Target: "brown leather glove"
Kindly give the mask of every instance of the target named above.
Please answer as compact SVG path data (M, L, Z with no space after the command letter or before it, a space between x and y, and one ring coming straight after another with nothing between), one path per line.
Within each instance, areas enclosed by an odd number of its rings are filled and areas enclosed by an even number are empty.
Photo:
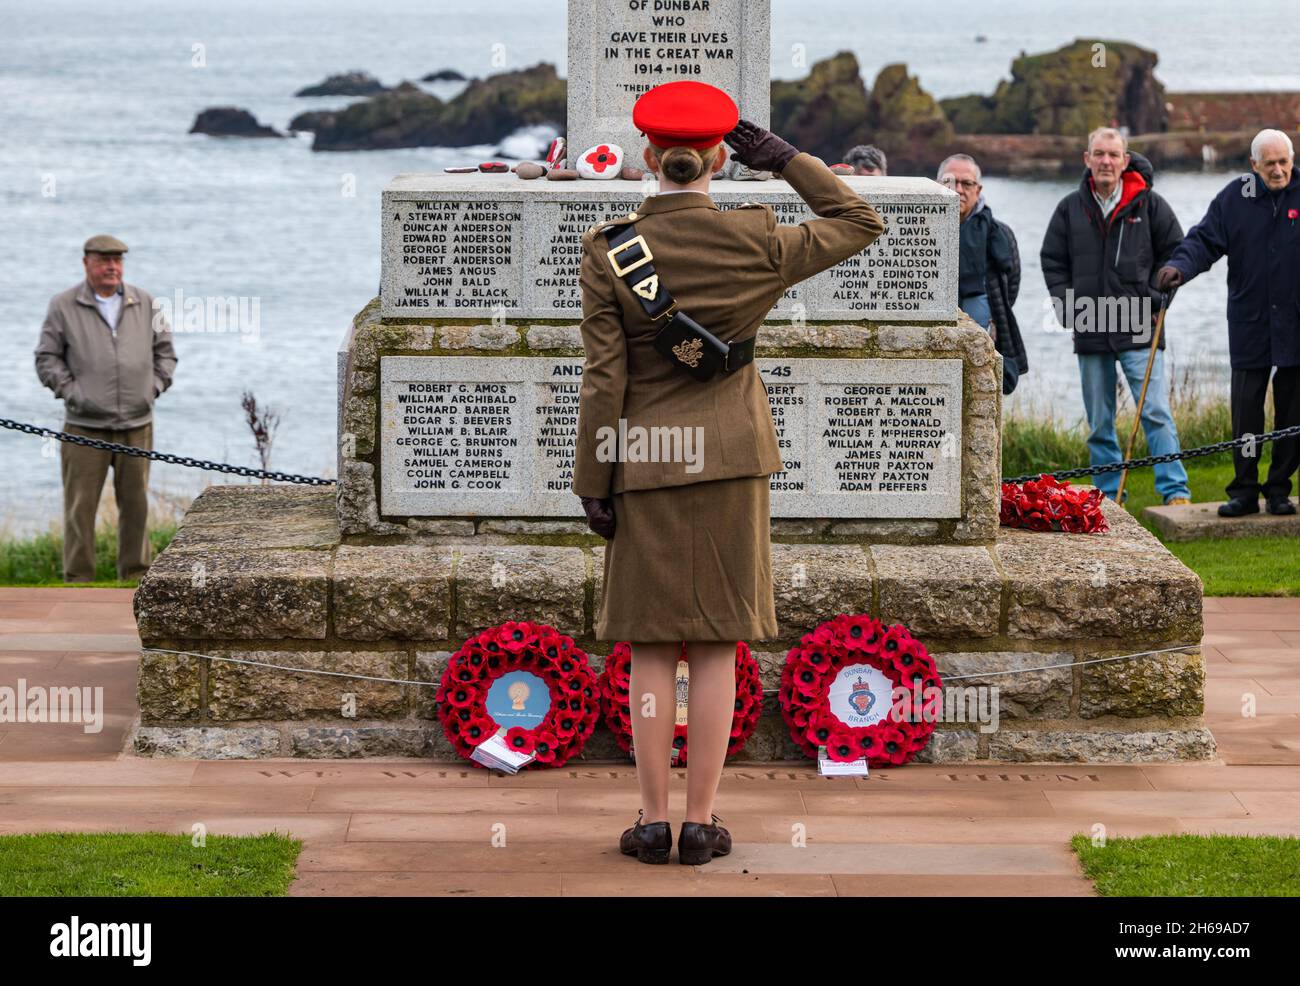
M799 151L783 139L747 120L740 119L734 129L723 138L732 149L732 159L756 171L770 171L778 175Z
M1163 292L1168 292L1182 284L1183 276L1178 268L1171 266L1164 266L1156 273L1156 288Z
M613 512L611 500L583 496L581 500L587 519L588 525L592 531L608 541L613 538L615 530L615 517Z

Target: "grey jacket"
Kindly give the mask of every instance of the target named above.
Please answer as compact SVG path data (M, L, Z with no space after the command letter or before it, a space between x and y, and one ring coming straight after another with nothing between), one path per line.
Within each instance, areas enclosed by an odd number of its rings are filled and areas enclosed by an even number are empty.
M65 401L66 423L87 427L113 429L135 428L151 422L154 399L171 385L177 358L172 345L172 332L163 313L154 311L152 295L136 287L124 283L122 303L116 335L101 316L88 281L56 295L50 303L35 353L36 370L41 383Z

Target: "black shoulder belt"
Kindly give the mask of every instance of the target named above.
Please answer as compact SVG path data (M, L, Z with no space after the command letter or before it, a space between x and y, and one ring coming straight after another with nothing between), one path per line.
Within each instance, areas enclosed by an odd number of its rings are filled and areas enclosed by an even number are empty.
M608 244L607 255L616 275L628 285L651 320L667 319L653 341L655 348L677 366L698 380L707 381L717 373L731 373L754 360L755 337L732 343L723 342L684 313L678 310L676 302L655 272L652 251L633 223L619 224L604 233Z

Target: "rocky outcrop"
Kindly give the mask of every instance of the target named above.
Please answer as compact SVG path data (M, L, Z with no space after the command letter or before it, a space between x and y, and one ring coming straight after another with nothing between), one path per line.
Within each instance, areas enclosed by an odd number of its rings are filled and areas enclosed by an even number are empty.
M372 96L388 90L374 76L363 71L354 70L349 72L332 75L317 85L305 87L294 94L299 97L324 96Z
M1167 130L1168 118L1163 85L1153 76L1158 57L1155 52L1127 42L1078 39L1059 50L1036 55L1022 55L1012 63L1012 80L1000 82L992 96L971 95L941 101L941 106L958 133L1051 134L1085 134L1099 125L1127 126L1133 134Z
M270 127L261 125L251 113L244 109L233 107L217 107L207 109L198 114L189 132L218 136L257 137L283 137L284 135Z
M471 82L455 99L445 102L406 81L394 89L334 113L331 120L318 120L313 150L349 150L431 146L458 146L496 142L520 127L544 123L562 127L566 117L566 86L549 62Z
M771 84L771 129L794 145L831 163L839 161L847 150L862 140L867 113L868 95L860 74L858 61L852 52L842 51L831 57L815 63L806 78L797 80L774 80Z
M919 78L908 75L905 64L888 65L880 71L872 87L867 112L867 131L871 136L871 141L886 150L890 163L899 170L925 170L935 165L953 136L953 129L938 102L920 86Z
M466 76L456 70L448 68L440 70L436 72L432 72L422 77L420 81L425 82L466 81Z
M338 111L324 110L322 111L307 111L299 114L292 119L289 124L289 130L295 132L314 132L324 126L328 126Z
M869 92L863 83L857 58L846 50L814 64L806 79L772 82L772 129L795 145L832 163L840 161L848 150L859 143L872 143L885 150L894 169L909 170L931 167L952 135L952 128L936 100L921 88L918 78L908 75L905 64L894 64L881 70Z

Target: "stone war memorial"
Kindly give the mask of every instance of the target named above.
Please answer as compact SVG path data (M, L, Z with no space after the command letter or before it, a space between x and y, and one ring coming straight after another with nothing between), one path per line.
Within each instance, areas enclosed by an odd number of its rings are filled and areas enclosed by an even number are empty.
M434 687L456 650L476 631L516 619L545 623L574 638L598 672L615 645L592 637L602 587L603 548L570 489L583 361L578 273L583 231L604 218L634 211L654 184L628 180L528 181L510 173L398 174L381 195L381 294L361 307L338 349L338 487L211 485L192 504L176 537L141 582L134 601L140 638L138 755L210 758L408 757L459 762L436 717ZM763 712L738 761L808 761L782 720L776 693L787 652L812 628L841 612L904 624L929 651L946 681L997 686L997 725L942 719L917 760L932 762L1124 762L1198 760L1216 756L1203 714L1202 583L1126 512L1106 500L1107 533L1071 534L1000 527L1001 361L987 333L957 310L958 197L928 177L840 177L883 216L886 231L864 252L788 291L760 330L757 352L785 462L771 479L773 569L780 636L746 641L762 672ZM569 3L567 153L615 142L636 162L644 143L631 127L631 105L643 90L682 77L726 88L747 120L768 123L771 43L767 2L718 0L660 18L648 3ZM784 180L714 180L710 193L722 210L759 201L793 224L812 214ZM580 754L585 762L628 760L602 720ZM362 676L352 679L279 670L286 667ZM1102 660L1149 649L1167 652L1132 660Z

